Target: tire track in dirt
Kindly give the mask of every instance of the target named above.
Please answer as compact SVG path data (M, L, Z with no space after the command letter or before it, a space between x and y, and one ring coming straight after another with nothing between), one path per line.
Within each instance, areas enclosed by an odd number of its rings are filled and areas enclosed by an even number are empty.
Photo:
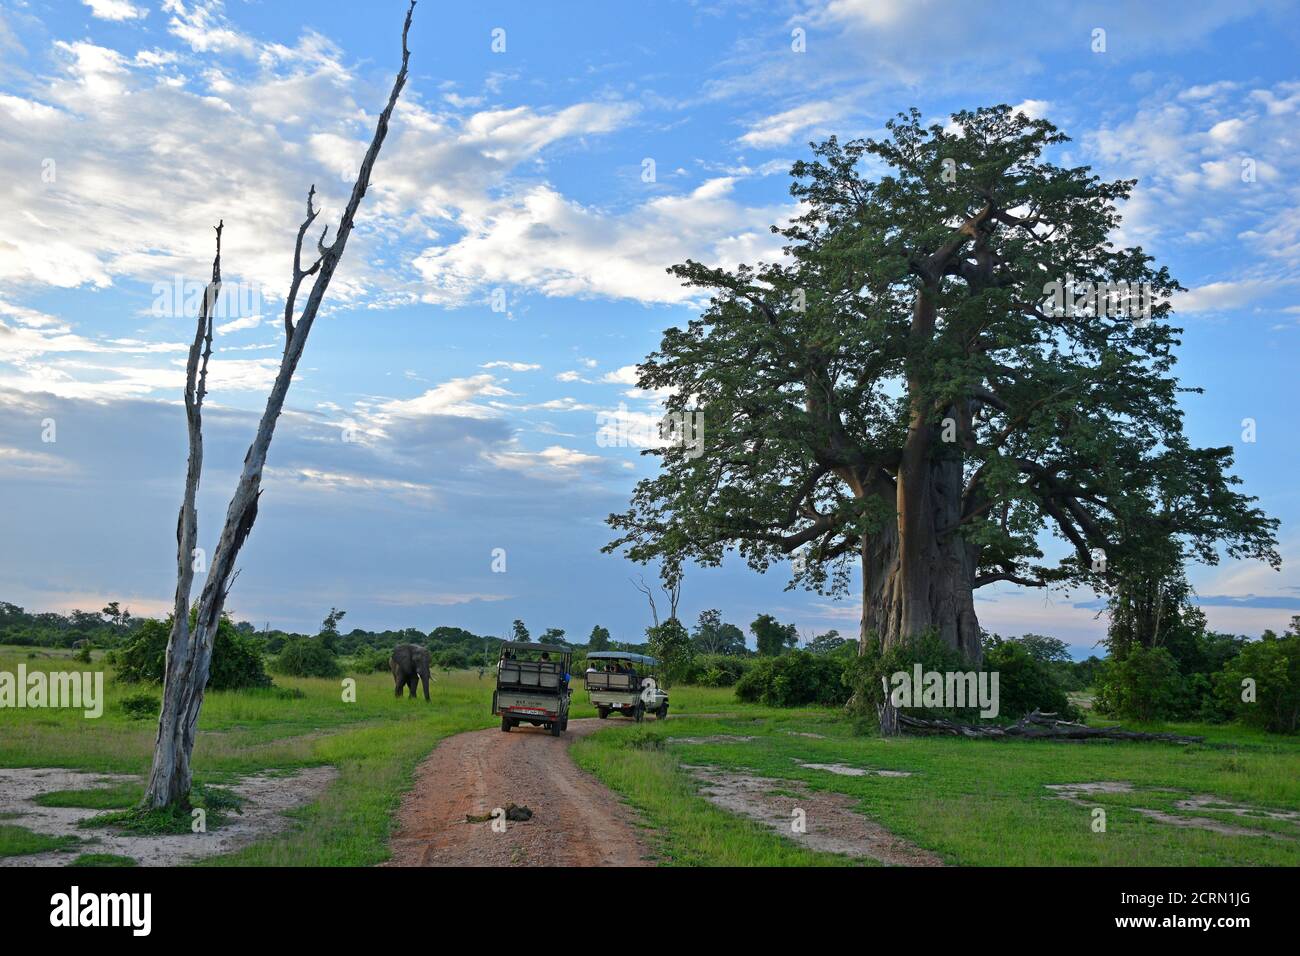
M594 778L577 767L568 753L568 743L612 723L591 718L570 720L567 735L557 738L540 728L518 727L506 734L496 728L459 734L443 740L417 769L413 790L404 797L398 815L398 829L389 842L393 857L385 866L651 866L650 853L635 824L633 812ZM491 822L469 823L466 816L481 817L512 804L528 807L534 815L527 821L507 822L505 833L494 832Z

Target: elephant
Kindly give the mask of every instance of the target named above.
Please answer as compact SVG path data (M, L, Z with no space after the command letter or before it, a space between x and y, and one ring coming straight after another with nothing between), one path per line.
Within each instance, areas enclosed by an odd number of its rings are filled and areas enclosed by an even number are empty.
M417 681L422 683L425 701L430 700L429 687L430 678L431 656L428 648L413 644L401 644L394 648L389 664L395 683L395 696L401 698L403 687L408 689L410 698L415 700Z

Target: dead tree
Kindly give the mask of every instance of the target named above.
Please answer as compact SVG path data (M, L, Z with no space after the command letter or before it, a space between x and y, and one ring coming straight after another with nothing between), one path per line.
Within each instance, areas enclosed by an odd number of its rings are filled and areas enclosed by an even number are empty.
M674 621L677 617L682 585L682 576L679 566L674 563L666 563L661 570L661 589L669 600L670 613L668 619ZM651 612L654 628L658 628L660 623L658 611L653 589L645 581L642 575L636 580L629 579L636 589L647 598Z
M990 738L1076 740L1103 739L1140 741L1156 741L1185 744L1203 743L1204 737L1198 736L1132 731L1119 727L1093 727L1060 719L1055 713L1041 713L1036 710L1010 725L973 725L946 720L917 718L899 713L894 709L896 733L898 728L909 734L959 736L974 738Z
M659 620L656 602L652 588L646 584L642 576L637 580L631 582L638 591L642 592L648 601L652 616L653 625L656 629L659 625Z
M223 221L216 228L216 247L211 280L205 289L199 312L195 335L188 354L184 400L187 422L189 452L184 495L177 524L177 582L164 678L164 700L173 700L178 690L187 684L197 655L195 636L190 629L190 598L197 557L197 521L196 498L201 476L203 455L202 407L205 396L208 361L211 354L213 330L212 318L221 287L220 261ZM174 775L183 767L186 794L189 780L188 761L192 740L181 756L173 749L164 747L163 728L170 715L165 704L161 717L151 781L160 775Z
M197 528L195 502L202 464L201 408L212 339L211 313L220 288L220 227L212 283L207 287L187 368L186 405L190 445L185 491L178 527L178 575L174 622L168 645L162 705L152 765L143 803L148 808L188 804L192 778L190 762L217 630L235 574L235 561L255 522L265 459L292 379L326 291L341 258L389 126L391 115L406 81L409 56L407 41L415 4L412 0L403 25L401 66L364 157L332 243L326 244L327 226L316 243L317 257L309 267L302 266L303 239L320 211L314 207L314 186L308 191L306 216L298 231L284 313L285 346L281 364L250 447L213 556L191 629L188 611ZM295 321L296 299L306 279L313 278L306 302Z

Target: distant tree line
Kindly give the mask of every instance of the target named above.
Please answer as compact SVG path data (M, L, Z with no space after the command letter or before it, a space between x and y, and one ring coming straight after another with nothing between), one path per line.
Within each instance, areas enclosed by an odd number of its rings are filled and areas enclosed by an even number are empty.
M1211 631L1185 586L1166 586L1145 613L1160 625L1145 623L1125 606L1113 607L1104 656L1072 661L1067 645L1057 638L1031 633L1012 639L984 632L984 667L1001 673L1002 717L1013 718L1036 708L1080 715L1069 693L1104 715L1135 721L1188 720L1215 722L1237 719L1277 732L1294 732L1300 724L1300 615L1282 635L1267 630L1260 640ZM718 687L736 686L738 697L777 706L843 705L859 691L870 697L881 675L920 659L928 669L966 669L963 661L946 661L944 649L920 643L896 662L891 655L859 654L858 643L833 630L801 638L794 625L760 613L748 628L755 647L751 650L740 627L724 620L719 609L706 609L689 631L674 618L648 629L645 642L615 641L607 627L594 625L585 644L569 643L564 629L546 628L537 641L573 648L575 674L584 670L587 652L615 650L661 656L669 682ZM224 619L218 632L209 688L270 686L270 673L318 677L386 670L392 647L406 642L429 647L436 667L445 670L491 668L505 639L443 624L430 630L339 630L346 611L331 607L316 635L304 634ZM121 680L160 682L171 621L134 616L116 600L97 612L29 612L12 603L0 602L0 644L65 648L88 646L108 650ZM513 621L509 640L532 640L523 620Z
M86 641L97 647L114 647L123 643L135 634L145 619L135 617L118 602L111 602L98 612L74 610L65 615L54 612L29 612L16 604L0 601L0 643L13 645L70 648Z

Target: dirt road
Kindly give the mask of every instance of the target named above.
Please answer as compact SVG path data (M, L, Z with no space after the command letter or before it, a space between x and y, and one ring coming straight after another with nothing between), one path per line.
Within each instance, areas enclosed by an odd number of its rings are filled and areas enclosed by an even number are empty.
M613 723L592 719L571 720L565 737L556 738L540 728L520 727L506 734L497 728L461 734L445 739L417 769L414 788L404 799L399 814L399 828L390 843L393 857L388 866L627 866L650 865L649 852L633 822L632 813L608 790L574 764L566 751L570 741ZM532 819L507 822L505 832L495 832L491 821L469 823L466 816L483 817L512 803L532 810Z

